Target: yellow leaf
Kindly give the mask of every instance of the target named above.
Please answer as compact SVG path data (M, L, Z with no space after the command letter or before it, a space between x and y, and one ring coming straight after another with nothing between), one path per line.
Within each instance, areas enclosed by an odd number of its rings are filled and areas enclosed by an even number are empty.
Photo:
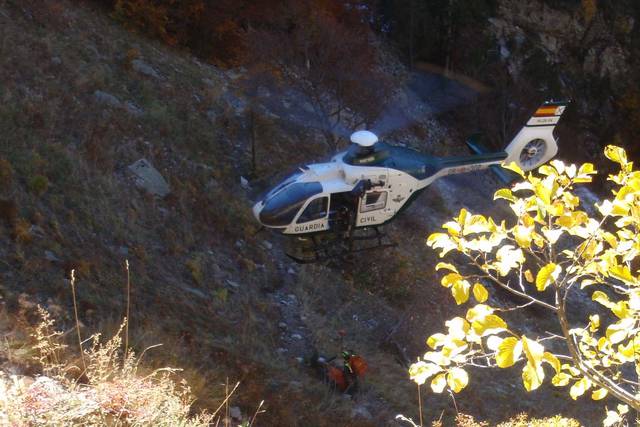
M524 254L520 248L516 248L511 245L503 245L496 253L496 258L497 262L494 263L496 269L501 276L505 276L513 269L517 267L520 263L524 262Z
M467 235L475 233L490 232L490 226L485 217L481 215L472 215L467 217L464 224L463 235L467 236Z
M509 202L514 202L515 198L511 190L509 189L499 189L494 195L494 200L501 199L505 199L511 201Z
M600 319L598 314L594 314L596 315L590 315L589 318L590 322L589 323L589 330L592 332L596 332L598 329L600 325Z
M445 326L448 328L449 334L453 339L460 339L460 340L464 339L466 335L470 328L469 323L464 319L460 317L456 317L445 322Z
M635 320L631 317L632 318L628 318L622 319L615 323L608 326L606 332L606 337L612 344L616 344L621 342L634 331Z
M503 340L498 347L498 350L496 354L496 359L497 365L501 368L506 368L514 365L520 358L522 350L522 346L521 341L514 337L508 337Z
M446 269L451 271L455 273L459 273L458 272L457 268L453 265L449 263L441 262L437 263L435 269L437 271L441 269Z
M595 301L608 308L611 308L615 305L609 299L609 297L604 292L600 291L595 291L592 295L592 300Z
M540 365L543 359L544 353L544 347L535 340L527 339L524 335L521 340L522 340L523 349L528 360L532 365L536 367Z
M488 315L492 314L494 310L490 307L483 304L479 304L468 310L466 315L466 319L470 322L478 321L484 319Z
M449 288L454 284L459 281L463 280L463 278L460 274L456 273L449 273L442 278L441 281L442 286Z
M545 266L541 268L537 275L536 280L536 287L538 291L543 291L552 283L556 281L561 271L561 267L553 263L550 263Z
M562 372L557 373L552 379L552 384L557 387L566 386L570 381L571 377L569 374Z
M469 282L465 280L461 280L454 283L451 289L452 294L455 300L457 305L460 305L468 301L470 293L470 286Z
M627 266L621 265L614 265L609 268L609 274L616 278L629 284L633 284L636 280L631 274L630 270Z
M551 204L551 195L552 195L551 191L548 187L541 183L539 183L534 185L534 191L537 197L547 206Z
M477 320L472 323L472 327L475 333L480 336L485 336L498 333L507 329L507 324L501 318L494 314L490 314L483 318Z
M510 170L516 173L522 177L522 178L526 178L523 170L514 162L510 162L509 164L502 164L502 167L506 169Z
M620 147L612 145L608 145L605 149L604 153L607 158L613 161L618 163L622 166L626 165L627 161L626 153L624 149Z
M535 367L528 363L527 363L522 372L522 377L524 386L527 391L531 391L537 389L541 385L544 378L544 372L541 366Z
M600 400L607 396L608 392L606 389L602 388L599 389L592 392L592 399L595 400Z
M619 353L618 357L622 360L628 362L634 361L635 351L639 349L634 348L634 341L633 339L628 342L626 346L622 344L618 344L618 353Z
M440 346L444 345L447 339L447 336L441 333L437 333L432 335L427 339L427 345L433 349L435 349Z
M565 166L563 162L559 160L555 159L550 162L552 166L556 169L558 174L562 174L565 170Z
M557 172L555 169L548 165L543 165L538 168L538 172L545 175L550 175L557 176Z
M428 237L427 241L427 245L435 249L441 249L439 256L443 257L449 252L458 248L458 246L450 237L450 236L444 233L433 233Z
M551 353L547 352L544 352L543 356L543 360L548 363L552 366L556 373L559 373L561 368L561 364L559 360L556 356Z
M534 282L534 278L532 273L528 268L524 273L525 278L527 282L532 283Z
M456 368L451 369L447 375L447 383L452 390L457 393L466 387L468 383L468 375L466 371L460 368L456 367Z
M428 363L421 361L415 363L410 366L409 371L410 379L420 385L424 384L427 379L432 376L441 371L443 369L437 365L433 363Z
M495 352L497 352L499 348L499 345L502 343L503 339L496 335L492 335L490 336L489 336L486 342L487 348Z
M442 374L439 374L435 377L434 378L431 383L431 389L436 393L442 393L447 383L446 378L444 373L440 373Z
M591 386L591 382L585 377L584 377L574 383L570 389L570 395L573 400L575 400L580 396L584 394Z
M603 426L606 427L611 427L617 425L623 421L623 420L617 412L611 410L607 410L606 414L607 414L606 418L603 421Z
M528 248L531 246L532 236L534 229L533 227L525 227L520 225L516 225L512 231L514 238L519 246L522 248Z
M624 319L634 314L628 309L628 303L625 301L620 301L614 305L611 309L611 311L620 319Z
M488 298L488 294L489 296L487 289L480 283L475 283L473 287L473 294L475 298L479 303L484 303Z

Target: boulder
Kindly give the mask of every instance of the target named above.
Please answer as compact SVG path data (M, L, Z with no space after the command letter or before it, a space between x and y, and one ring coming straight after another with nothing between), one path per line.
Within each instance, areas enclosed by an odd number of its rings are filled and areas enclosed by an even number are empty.
M167 196L170 192L170 188L167 182L159 172L153 167L149 161L143 158L128 166L128 170L134 175L136 185L151 194L161 197Z
M139 59L131 61L131 66L133 70L148 77L151 77L157 79L161 78L160 74L151 66L145 62Z
M98 102L105 105L116 108L120 107L122 104L120 100L113 95L106 92L97 89L94 93L94 97L96 100Z

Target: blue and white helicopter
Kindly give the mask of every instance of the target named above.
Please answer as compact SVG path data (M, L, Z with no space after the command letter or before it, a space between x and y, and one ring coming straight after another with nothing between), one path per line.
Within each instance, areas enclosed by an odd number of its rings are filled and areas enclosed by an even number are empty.
M547 162L557 154L558 146L553 132L569 102L547 101L541 105L503 151L489 152L472 141L467 142L476 155L439 158L383 142L371 131L361 130L350 135L351 144L347 149L334 155L329 162L310 164L301 167L274 187L253 206L253 214L262 226L297 238L304 243L302 254L289 254L295 261L303 263L314 262L350 253L395 245L383 241L384 236L378 228L393 219L413 202L421 191L437 179L449 175L471 172L514 162L524 171L533 169ZM376 245L359 248L356 243L365 240L374 240Z

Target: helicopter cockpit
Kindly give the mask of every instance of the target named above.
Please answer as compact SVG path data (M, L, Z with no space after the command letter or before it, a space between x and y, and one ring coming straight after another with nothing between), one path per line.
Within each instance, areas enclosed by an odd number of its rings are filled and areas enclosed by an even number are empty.
M300 182L292 183L286 186L278 192L265 199L265 204L259 214L259 218L260 222L267 226L276 227L286 227L293 221L300 209L309 198L323 192L321 183L316 181L314 182Z

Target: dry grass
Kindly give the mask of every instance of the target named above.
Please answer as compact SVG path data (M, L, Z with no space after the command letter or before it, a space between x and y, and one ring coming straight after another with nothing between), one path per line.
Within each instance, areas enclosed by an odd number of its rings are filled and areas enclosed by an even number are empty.
M70 361L61 340L62 333L55 330L54 322L43 308L38 308L41 319L33 334L38 360L42 367L43 375L35 378L21 377L0 372L0 423L14 425L61 425L80 424L90 426L138 426L147 425L170 426L208 426L216 414L201 413L190 416L193 397L187 383L175 381L175 368L160 368L146 374L140 365L144 352L139 356L131 351L126 354L122 351L122 338L123 324L114 337L105 342L101 342L99 333L90 338L90 348L82 352L86 362L86 368L82 369Z

